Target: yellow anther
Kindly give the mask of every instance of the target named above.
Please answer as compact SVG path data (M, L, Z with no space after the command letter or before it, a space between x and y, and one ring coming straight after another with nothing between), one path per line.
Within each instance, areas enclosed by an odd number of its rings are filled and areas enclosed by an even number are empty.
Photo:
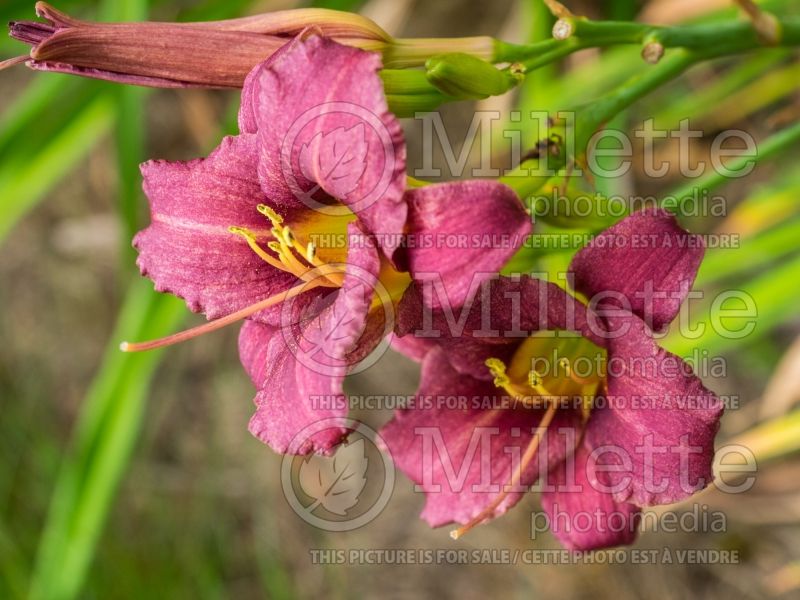
M310 263L314 263L316 255L316 248L313 243L309 242L306 248L306 255L305 253L306 260Z
M267 243L267 247L271 250L275 252L280 255L281 253L281 244L277 242L273 241L271 241Z
M535 388L539 387L542 383L542 379L540 375L533 370L528 372L528 383L530 387Z
M293 234L288 226L283 228L282 232L282 236L283 240L287 246L293 246L295 239Z
M543 379L541 375L532 369L528 374L528 386L540 396L552 398L556 396L547 387L543 385Z
M276 212L270 207L260 203L257 207L258 212L267 217L271 222L274 226L278 226L283 223L283 217Z
M504 387L510 384L510 380L506 373L506 365L500 359L494 358L487 358L484 364L489 368L490 372L494 378L494 385L498 387Z
M558 364L562 369L563 368L567 377L574 382L580 385L587 385L593 383L590 379L585 378L581 377L574 373L570 364L569 360L565 357L559 359Z
M507 388L511 383L510 379L504 373L499 375L495 375L493 380L493 384L497 387Z
M255 236L252 232L245 228L236 226L231 226L227 229L232 233L241 236L248 240L256 240Z
M500 373L505 373L506 367L504 363L500 359L494 358L489 358L485 360L485 365L489 368L493 375Z
M494 378L493 383L496 387L501 388L511 397L520 402L525 406L530 407L536 405L536 400L525 386L514 383L507 373L505 364L502 360L495 358L490 358L485 361L485 364L489 369Z
M256 235L246 228L235 226L231 226L227 229L232 233L243 237L252 251L263 260L274 267L283 270L282 263L274 257L267 254L264 250L258 243Z

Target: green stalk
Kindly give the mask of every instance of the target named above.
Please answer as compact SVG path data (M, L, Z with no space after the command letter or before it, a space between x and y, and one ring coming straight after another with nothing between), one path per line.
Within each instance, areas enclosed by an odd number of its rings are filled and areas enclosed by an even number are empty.
M800 219L793 219L745 241L737 248L720 248L707 251L699 270L695 283L695 287L706 288L710 285L731 277L766 266L788 255L797 251L797 241L800 237Z
M576 148L584 148L593 133L617 114L651 92L679 76L693 65L702 60L702 55L682 50L678 50L666 57L656 65L634 77L612 92L576 109L580 117L576 134Z
M16 161L7 161L0 169L0 241L2 241L15 224L65 176L79 163L110 129L113 118L113 107L106 95L95 99L80 112L36 155L20 164Z
M573 108L567 112L575 113L578 120L574 131L558 131L564 140L573 137L576 150L580 156L594 132L617 114L643 97L681 74L700 59L698 55L684 51L677 51L655 66L632 78L612 92L600 97L589 104ZM525 162L499 180L516 191L521 198L525 198L539 189L560 169L564 167L570 159L563 150L559 155ZM529 174L530 169L534 171L534 175Z
M588 47L606 47L616 45L632 45L659 44L665 49L682 49L696 51L709 57L733 54L766 46L765 42L761 40L749 21L738 19L727 21L662 27L626 21L595 21L578 17L561 18L558 23L560 38L526 45L515 45L497 42L494 62L520 62L530 69L540 65L544 56L573 52ZM795 46L800 44L800 18L783 16L780 20L780 34L776 46Z
M795 257L788 261L773 267L761 276L747 283L746 292L752 300L757 310L756 326L745 339L723 337L712 327L713 319L721 315L710 315L711 302L707 302L693 307L693 314L708 314L709 317L693 321L690 328L692 332L701 323L704 330L695 337L684 337L679 331L671 332L664 340L664 347L681 356L691 356L694 350L704 350L713 355L729 349L732 344L748 343L760 339L778 325L796 314L795 282L800 280L800 257Z
M800 409L784 416L770 420L759 425L740 435L729 443L744 446L751 450L758 461L766 461L785 456L800 450Z
M118 345L120 339L148 339L162 336L175 330L186 315L185 305L176 298L154 294L148 281L136 279L129 292L119 315L118 322L102 364L92 384L82 410L70 451L64 461L57 481L39 548L31 582L30 598L53 600L76 598L80 592L112 501L139 434L151 382L163 351L129 355L120 352Z
M800 121L772 135L758 146L757 156L741 156L729 162L727 169L734 172L743 170L751 162L756 164L765 160L800 143ZM664 198L676 199L675 206L666 207L680 214L682 205L692 197L696 190L703 189L712 189L727 182L730 178L714 169L702 177L688 182Z

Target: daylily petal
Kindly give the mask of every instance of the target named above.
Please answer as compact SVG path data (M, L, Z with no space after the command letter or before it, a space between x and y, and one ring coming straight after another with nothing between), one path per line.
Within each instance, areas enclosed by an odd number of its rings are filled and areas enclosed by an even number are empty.
M433 286L416 282L409 287L398 306L396 332L398 336L412 336L433 342L445 348L451 364L459 371L480 378L491 378L483 362L491 356L507 360L518 345L532 332L548 330L574 331L603 347L604 342L592 329L586 307L557 285L534 277L500 277L485 282L463 307L443 305L439 308L431 308L431 294L438 294Z
M258 122L256 112L258 96L260 92L259 80L262 74L262 70L270 65L301 42L299 37L295 37L284 44L265 60L259 63L249 71L243 83L238 120L239 129L241 133L258 133Z
M620 470L609 475L617 488L614 493L617 501L630 500L639 505L667 504L679 501L711 483L715 436L723 409L721 399L707 389L682 359L657 346L650 336L646 326L639 318L632 316L608 320L612 330L625 334L612 336L608 343L608 394L606 402L592 412L587 428L587 436L593 446L615 447L607 455Z
M509 339L520 341L526 332L561 329L582 333L594 341L598 337L589 327L585 305L554 283L524 275L514 277L498 276L482 283L471 297L462 306L440 303L440 308L429 308L438 301L432 300L435 294L441 296L434 286L416 282L409 287L398 305L397 335L412 333L422 337L445 338L476 337L491 343L507 343Z
M657 331L662 329L673 320L691 288L704 253L703 237L691 234L680 227L672 214L662 209L649 209L630 216L600 234L574 257L569 269L575 273L575 289L590 298L605 291L623 295L633 312L648 323L651 328ZM620 300L604 294L602 299L598 296L598 305L619 306Z
M285 304L282 311L289 314L288 323L271 332L252 324L244 325L240 340L241 358L251 376L262 377L256 383L260 388L256 400L257 410L250 423L251 432L278 452L300 454L313 452L328 453L343 439L347 432L343 427L330 427L305 439L296 439L299 432L323 419L344 417L347 413L347 402L342 390L342 382L355 361L353 354L363 355L381 339L374 334L375 328L368 321L380 261L376 250L367 244L352 244L343 286L318 299L314 305L302 307L299 317L293 305ZM350 228L351 235L362 235L354 223Z
M612 495L606 491L610 486L606 472L597 469L598 463L584 442L579 445L574 454L554 468L547 476L548 486L554 486L555 490L547 488L541 493L541 502L550 524L550 530L565 547L571 550L585 551L632 543L636 539L640 509L633 504L615 501Z
M327 39L314 36L296 41L272 60L261 65L248 83L255 91L250 93L261 152L259 173L265 193L271 198L285 202L297 202L328 211L331 196L355 213L372 233L380 234L380 244L390 258L400 240L406 218L406 205L402 197L405 186L405 147L400 123L388 110L382 84L377 72L381 66L380 55L340 45ZM245 116L242 123L251 131L250 117Z
M257 155L255 136L226 137L217 149L207 158L184 162L151 161L142 165L145 192L150 202L151 225L136 235L133 244L139 252L137 263L142 273L153 280L158 291L172 293L185 299L191 310L205 313L210 320L226 315L286 289L297 281L294 276L274 268L259 258L240 237L231 233L227 228L233 225L246 227L268 237L269 222L255 210L258 203L266 201L255 175Z
M444 350L449 363L456 371L480 380L492 380L493 376L485 363L488 358L496 358L506 363L510 362L521 341L520 339L502 339L494 338L487 340L465 337L461 338L445 338L438 340L437 345Z
M531 228L530 218L513 190L496 182L475 180L430 185L405 192L409 207L407 256L409 269L415 280L432 279L442 285L446 298L433 297L436 302L446 302L451 306L461 306L475 289L475 285L495 275L522 245Z
M419 338L412 335L407 335L401 337L395 334L391 334L390 341L390 345L392 349L417 362L421 362L430 350L437 346L436 340L431 340L423 338Z
M502 397L493 385L458 373L451 368L441 348L435 348L425 357L419 390L413 407L399 411L380 433L395 464L426 493L426 503L421 517L434 527L453 522L465 524L489 505L511 480L512 473L533 436L536 426L544 414L543 410L502 407ZM540 444L541 462L536 458L524 469L520 481L526 487L534 483L540 472L546 472L573 449L567 443L575 443L574 436L566 439L558 433L559 427L574 427L576 417L572 411L560 411ZM501 515L520 500L523 494L523 490L511 492L494 511L494 517ZM464 407L455 408L447 403L462 398ZM480 408L484 401L496 408Z
M325 374L320 374L308 368L295 357L283 338L280 328L275 328L252 321L246 321L242 328L239 342L242 362L252 375L261 376L256 385L262 386L255 399L256 411L250 421L249 428L252 434L260 439L278 453L288 453L292 447L297 455L315 452L327 453L346 437L347 431L344 427L328 427L299 439L305 429L324 419L344 418L347 413L347 402L341 391L341 382L344 376L344 368L336 375L330 366Z
M255 386L261 387L266 380L268 367L267 352L270 341L275 334L279 332L279 327L269 325L249 320L245 320L240 331L238 342L240 361Z

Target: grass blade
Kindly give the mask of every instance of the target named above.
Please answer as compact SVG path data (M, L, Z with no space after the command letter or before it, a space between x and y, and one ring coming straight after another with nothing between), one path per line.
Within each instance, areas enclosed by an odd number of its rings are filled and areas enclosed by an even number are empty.
M152 379L161 357L161 351L130 355L119 352L118 343L121 339L145 339L162 336L175 330L186 315L184 303L171 296L155 295L149 282L137 279L132 285L119 315L118 323L101 366L86 398L73 440L73 448L63 463L56 485L33 572L30 598L67 599L76 597L80 592L114 495L127 465L141 426Z
M16 222L42 200L52 188L77 165L110 129L113 120L114 110L109 97L98 97L87 106L36 155L31 158L21 157L5 162L0 170L0 244Z

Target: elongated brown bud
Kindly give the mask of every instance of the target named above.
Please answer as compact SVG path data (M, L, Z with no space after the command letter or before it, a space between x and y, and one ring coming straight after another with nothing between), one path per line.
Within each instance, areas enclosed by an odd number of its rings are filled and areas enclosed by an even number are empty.
M40 70L63 72L126 83L159 87L241 87L248 72L296 35L308 28L347 44L371 50L381 50L392 38L373 22L358 15L325 9L303 9L282 11L225 21L194 23L99 23L77 20L42 2L36 4L37 15L49 22L13 22L9 24L11 37L31 45L29 67Z

